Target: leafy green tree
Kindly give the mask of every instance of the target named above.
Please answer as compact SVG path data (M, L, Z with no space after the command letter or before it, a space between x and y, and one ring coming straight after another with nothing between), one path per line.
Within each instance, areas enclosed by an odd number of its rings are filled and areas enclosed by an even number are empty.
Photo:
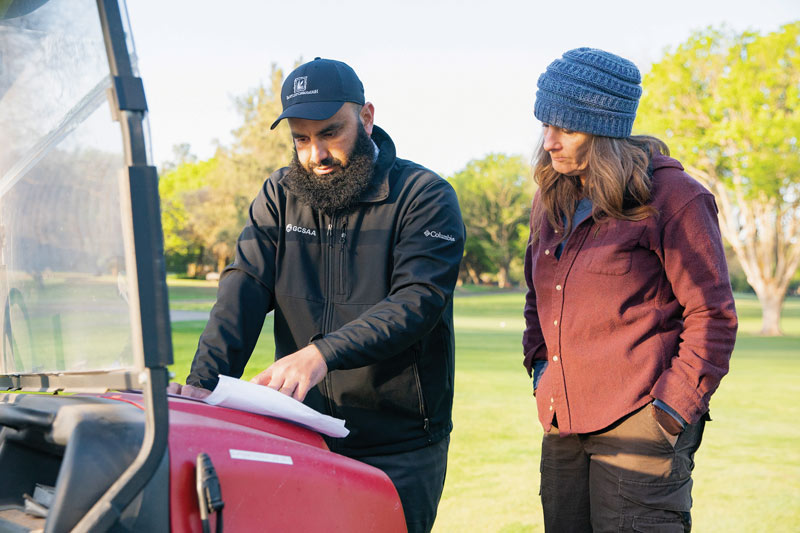
M242 125L234 131L234 143L229 147L219 147L215 156L208 160L198 162L190 152L188 145L179 145L174 148L175 161L165 163L159 186L162 200L162 221L165 237L165 251L169 268L187 266L191 276L197 263L209 264L220 271L231 261L236 240L248 217L249 206L262 184L273 171L285 165L292 155L292 140L284 120L273 132L268 128L281 111L280 93L283 72L273 64L268 85L260 85L236 100L237 107L242 116Z
M236 104L244 122L234 133L235 141L233 147L224 153L238 176L249 181L237 185L254 185L253 193L273 171L286 165L292 155L293 145L286 120L282 121L274 130L270 130L270 126L283 110L280 97L284 72L273 64L271 68L270 81L268 87L262 84L236 100Z
M465 249L464 265L472 279L479 278L480 270L492 265L492 273L496 272L498 287L507 288L511 283L510 275L513 263L522 261L527 234L530 209L534 186L529 165L519 156L510 156L502 154L490 154L482 159L470 161L465 168L452 176L449 180L457 192L467 233L467 243Z
M202 236L205 249L213 255L217 270L221 271L232 259L235 242L248 217L249 206L262 184L272 172L286 165L291 157L293 145L285 120L272 132L269 127L282 110L280 95L283 72L273 64L268 86L261 85L237 99L237 107L243 118L243 123L234 133L234 144L229 148L219 148L216 155L217 165L208 175L208 190L193 212L192 222Z
M488 255L485 244L479 237L468 237L465 244L464 253L460 268L461 272L459 277L463 281L467 281L477 286L482 283L481 274L486 273L495 273L497 270L496 266ZM470 222L465 220L465 223Z
M800 262L800 57L800 24L799 20L766 35L750 32L737 34L710 28L694 34L673 52L668 52L643 79L644 92L638 113L637 130L663 137L690 175L704 183L716 195L723 235L730 244L762 306L762 335L779 335L781 310L788 286Z
M166 166L173 169L162 173L159 182L159 191L161 199L162 223L164 234L164 242L167 265L170 270L190 267L202 260L204 249L204 239L195 221L197 205L201 205L208 194L209 176L218 167L218 161L215 157L207 161L195 162L193 157Z

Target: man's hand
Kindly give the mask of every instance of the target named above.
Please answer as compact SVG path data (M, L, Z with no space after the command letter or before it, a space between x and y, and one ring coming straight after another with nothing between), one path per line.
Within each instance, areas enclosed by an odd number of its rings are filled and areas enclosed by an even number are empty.
M211 391L201 388L189 385L181 385L178 383L172 382L167 385L167 393L170 394L180 395L197 399L203 399L210 395Z
M308 391L325 377L328 370L327 365L321 353L315 345L311 344L296 352L280 359L253 378L251 382L270 387L299 401L303 401Z

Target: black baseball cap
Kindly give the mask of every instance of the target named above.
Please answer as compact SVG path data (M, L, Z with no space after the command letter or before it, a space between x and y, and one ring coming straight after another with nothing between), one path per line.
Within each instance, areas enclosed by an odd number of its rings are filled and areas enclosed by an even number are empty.
M325 120L336 114L345 102L351 102L363 105L365 102L363 85L352 68L343 62L316 57L314 60L301 65L289 74L282 86L281 97L283 112L272 124L271 129L275 128L283 118L298 118L314 120Z

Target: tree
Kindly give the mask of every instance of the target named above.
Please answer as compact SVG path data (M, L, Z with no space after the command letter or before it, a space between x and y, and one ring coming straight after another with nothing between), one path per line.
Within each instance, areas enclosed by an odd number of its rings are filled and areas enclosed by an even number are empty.
M261 85L235 100L244 122L234 133L234 144L229 147L219 147L213 158L197 162L187 145L179 145L173 148L175 162L165 162L159 186L162 202L162 220L165 236L165 252L169 267L187 266L192 276L197 262L209 263L220 272L232 259L236 239L247 221L250 204L263 183L272 172L287 163L292 154L292 141L284 121L274 131L270 131L269 126L281 112L280 92L283 72L273 64L268 86Z
M529 165L520 157L500 154L491 154L482 159L469 162L465 168L454 175L449 180L457 192L467 233L464 263L471 279L476 279L480 273L477 269L486 267L487 263L495 266L499 288L509 287L512 262L522 262L527 235L530 207L534 188Z
M750 32L735 34L710 28L694 34L674 51L665 55L644 78L644 91L637 121L637 130L662 136L690 174L705 184L717 197L722 235L730 244L762 306L762 335L780 335L780 314L789 283L800 262L800 55L800 24L799 20L766 35Z
M287 163L292 153L293 144L285 120L272 132L269 127L282 110L280 98L283 71L272 65L269 86L260 85L237 99L237 106L243 117L243 123L234 133L234 144L229 148L219 148L215 157L219 163L210 173L207 193L194 211L193 222L203 237L204 247L214 256L217 270L221 271L232 258L236 239L247 221L250 204L264 182L270 174Z
M181 163L194 163L197 161L197 157L191 152L191 145L188 143L182 143L172 146L173 159L162 163L160 171L162 173L170 172L176 169Z
M196 223L198 206L203 204L204 199L208 194L209 176L219 166L216 157L207 161L195 162L193 155L163 166L173 169L162 173L159 182L159 192L161 200L162 224L164 235L164 250L169 270L188 267L191 276L193 275L195 265L202 260L204 249L204 239Z

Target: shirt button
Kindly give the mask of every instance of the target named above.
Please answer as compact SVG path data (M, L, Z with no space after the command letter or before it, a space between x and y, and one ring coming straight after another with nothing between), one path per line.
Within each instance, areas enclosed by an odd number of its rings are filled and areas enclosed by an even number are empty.
M558 359L558 355L554 355L552 359L555 362L557 362L559 358Z
M551 404L549 407L550 412L551 411L553 410L553 406Z
M559 283L558 285L555 286L557 287L555 287L557 291L559 291L563 288L562 287Z
M557 326L558 324L558 320L554 320L554 325Z
M550 253L549 249L545 250L545 255L549 255Z
M552 402L550 403L554 403L554 398L551 397L550 401Z

